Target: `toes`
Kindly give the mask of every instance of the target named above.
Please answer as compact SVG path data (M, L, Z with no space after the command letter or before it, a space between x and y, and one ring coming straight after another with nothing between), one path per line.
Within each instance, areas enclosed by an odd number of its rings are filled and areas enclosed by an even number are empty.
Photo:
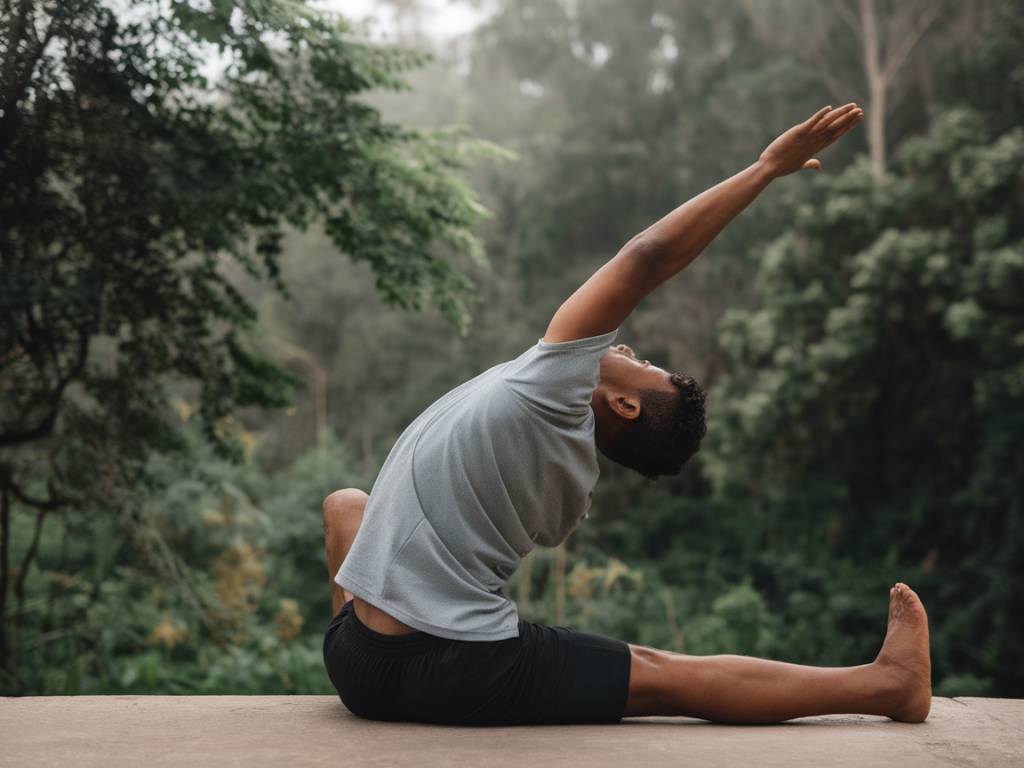
M910 590L904 583L898 581L890 590L889 621L897 620L903 617L906 611L908 603Z
M905 587L905 594L904 601L908 612L919 618L926 619L926 612L923 604L918 595L909 587Z
M907 599L917 599L917 596L913 589L906 584L899 581L896 586L902 595Z
M905 583L899 582L891 590L890 619L895 618L921 619L926 617L924 607L918 595Z
M927 628L928 618L922 602L917 594L905 583L898 582L890 590L890 596L888 614L888 622L891 631L894 624Z

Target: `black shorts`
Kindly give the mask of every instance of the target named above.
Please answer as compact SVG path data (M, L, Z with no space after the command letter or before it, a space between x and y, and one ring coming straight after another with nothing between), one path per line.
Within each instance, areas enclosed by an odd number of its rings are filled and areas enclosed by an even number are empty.
M324 661L329 675L345 706L357 716L375 720L410 721L456 725L499 725L557 723L615 723L622 717L629 691L630 649L624 642L560 627L549 627L519 620L519 637L493 641L465 641L445 639L419 631L404 635L382 635L360 622L350 600L329 624L324 641Z

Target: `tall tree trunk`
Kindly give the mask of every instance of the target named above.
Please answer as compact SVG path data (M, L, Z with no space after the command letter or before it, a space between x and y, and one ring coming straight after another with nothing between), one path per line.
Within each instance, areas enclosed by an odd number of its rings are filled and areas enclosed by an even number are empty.
M516 600L518 609L521 613L528 614L530 607L529 603L530 599L532 584L532 575L533 565L536 555L531 552L526 555L522 560L519 570L518 577L518 586Z
M555 623L558 625L564 625L565 621L565 582L566 560L565 542L557 546L555 550L555 559L553 571L553 575L555 604Z
M7 582L9 563L10 513L10 500L7 489L3 487L0 491L0 667L7 667L8 660L7 655L8 651L6 613Z
M872 174L876 181L882 182L886 176L887 157L885 135L885 117L887 88L884 81L869 81L869 99L870 103L867 118L867 137Z
M867 137L872 174L877 181L883 181L886 173L885 119L886 105L887 77L881 64L877 18L874 0L859 0L865 73L868 85L867 126Z

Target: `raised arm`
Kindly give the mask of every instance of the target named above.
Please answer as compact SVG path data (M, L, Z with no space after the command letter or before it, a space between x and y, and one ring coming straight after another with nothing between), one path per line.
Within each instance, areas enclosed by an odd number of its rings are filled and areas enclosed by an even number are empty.
M546 342L559 342L598 335L618 328L643 298L691 263L734 217L750 204L773 179L804 169L820 170L821 164L814 156L860 122L864 112L852 103L836 109L825 107L803 122L791 128L772 142L754 164L680 206L634 237L564 302L552 318L544 337Z

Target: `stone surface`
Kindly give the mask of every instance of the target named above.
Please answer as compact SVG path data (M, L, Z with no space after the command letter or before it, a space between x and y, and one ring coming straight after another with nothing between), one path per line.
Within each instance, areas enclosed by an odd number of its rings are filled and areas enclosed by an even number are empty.
M775 726L720 726L683 718L633 718L611 726L541 726L477 729L369 722L354 717L333 697L309 696L279 697L107 697L0 698L0 767L74 767L243 766L253 768L288 766L486 766L602 768L609 766L795 766L977 766L987 768L1024 766L1024 700L936 698L928 722L913 726L867 716L835 716L803 719Z

